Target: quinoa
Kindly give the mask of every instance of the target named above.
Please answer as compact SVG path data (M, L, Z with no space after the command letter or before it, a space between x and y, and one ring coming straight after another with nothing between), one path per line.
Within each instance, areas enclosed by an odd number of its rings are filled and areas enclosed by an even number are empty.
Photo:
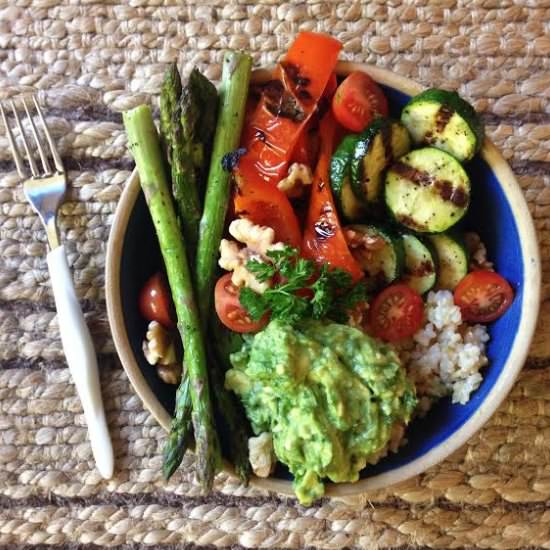
M428 293L425 310L426 322L409 343L400 346L400 355L411 379L415 384L419 401L419 414L425 413L437 399L450 395L453 403L465 404L470 399L471 393L478 388L482 380L480 370L487 364L486 347L489 337L486 327L482 325L470 325L463 323L460 310L454 303L453 294L446 290Z

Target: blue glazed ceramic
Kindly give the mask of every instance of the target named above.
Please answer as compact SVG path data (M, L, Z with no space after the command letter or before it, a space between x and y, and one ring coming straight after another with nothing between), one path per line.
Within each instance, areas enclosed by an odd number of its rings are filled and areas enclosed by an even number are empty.
M449 399L443 399L422 419L415 420L406 431L407 445L378 463L365 469L360 482L353 484L327 484L328 494L350 494L389 485L419 473L443 459L464 443L485 423L508 392L524 361L534 329L538 310L540 281L540 262L532 221L520 190L508 166L491 143L486 141L482 153L466 166L472 182L472 198L470 210L460 226L479 233L488 250L489 259L494 262L496 270L512 284L515 294L513 305L498 321L488 326L491 338L488 348L489 364L483 371L483 382L466 405L452 405ZM167 428L174 404L175 388L163 383L142 356L141 345L146 326L138 311L138 293L145 280L160 267L161 260L153 228L135 173L126 189L118 209L110 240L107 263L107 296L110 322L118 352L136 390L161 424ZM401 109L411 96L422 89L415 83L382 70L365 66L341 63L340 70L343 74L356 69L367 70L381 83L388 98L393 116L398 117ZM290 475L280 466L271 479L255 481L266 488L291 493Z

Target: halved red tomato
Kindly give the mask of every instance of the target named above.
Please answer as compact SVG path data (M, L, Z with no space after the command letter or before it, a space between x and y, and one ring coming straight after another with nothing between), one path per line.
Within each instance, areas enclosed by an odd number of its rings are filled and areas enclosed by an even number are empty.
M509 308L513 300L514 294L510 284L500 275L491 271L474 271L465 276L455 288L454 297L455 304L460 307L463 320L472 322L487 323L496 320Z
M147 280L140 293L139 298L139 309L142 316L149 321L156 321L168 328L174 328L175 324L175 314L174 307L170 291L164 275L160 272L157 272Z
M348 271L356 282L364 275L361 268L350 252L338 218L329 183L329 168L333 147L336 124L330 112L323 117L320 126L321 150L312 185L308 213L303 242L303 255L319 263L327 262L333 267L337 267Z
M240 305L239 298L240 289L231 282L231 273L226 273L217 282L215 289L215 308L218 316L222 323L231 330L240 333L256 332L262 329L267 323L269 318L268 313L258 321L253 321L244 308Z
M339 86L334 95L332 103L332 110L337 121L343 126L355 132L361 132L375 117L388 115L388 103L381 89L369 75L361 71L357 71L349 74Z
M423 316L424 306L421 296L415 291L404 284L398 283L386 288L376 296L369 309L369 328L375 336L389 342L395 342L412 336L421 327Z

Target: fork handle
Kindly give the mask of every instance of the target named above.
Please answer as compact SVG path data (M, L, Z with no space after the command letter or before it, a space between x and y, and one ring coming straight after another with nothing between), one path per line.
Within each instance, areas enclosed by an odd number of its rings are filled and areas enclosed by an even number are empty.
M62 344L70 371L82 404L92 449L97 468L102 476L107 479L112 477L114 464L112 443L109 434L100 389L98 366L93 343L76 294L69 266L66 258L64 246L60 246L50 251L47 256L47 260L57 312Z

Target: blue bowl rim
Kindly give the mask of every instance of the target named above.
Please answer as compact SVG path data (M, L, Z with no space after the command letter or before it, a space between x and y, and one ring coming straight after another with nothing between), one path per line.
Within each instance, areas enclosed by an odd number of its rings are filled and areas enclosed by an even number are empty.
M490 140L486 138L480 154L495 175L509 204L516 222L519 235L524 266L524 292L520 322L508 357L500 375L492 389L472 416L455 432L426 453L408 463L386 472L362 479L354 483L326 483L326 496L348 496L387 487L406 480L421 473L443 460L467 442L491 417L510 391L525 361L535 331L540 302L541 272L539 250L535 229L525 198L508 164ZM171 418L144 378L131 349L125 326L120 293L120 269L122 249L128 221L140 191L138 175L135 169L128 180L117 207L108 242L106 264L106 297L108 317L117 353L133 387L145 406L164 429L168 431ZM425 88L410 79L371 65L340 61L336 71L343 76L358 69L367 72L379 83L409 95L415 95ZM293 496L292 483L285 479L252 477L251 483L257 487ZM268 77L269 71L260 69L254 72L253 79L260 82ZM231 465L225 463L226 470L232 473Z

